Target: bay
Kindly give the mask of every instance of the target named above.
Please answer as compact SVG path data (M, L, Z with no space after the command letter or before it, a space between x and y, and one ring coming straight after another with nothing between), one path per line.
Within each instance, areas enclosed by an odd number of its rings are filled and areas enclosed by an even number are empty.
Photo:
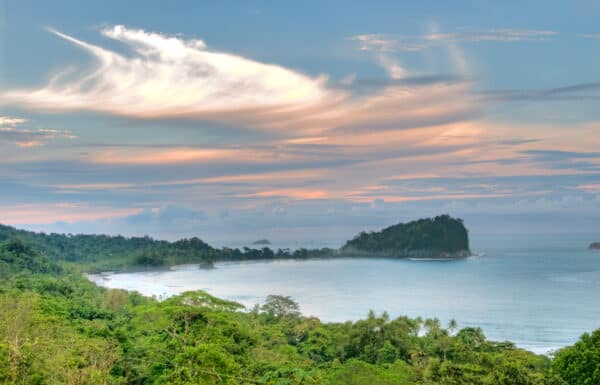
M494 237L478 237L473 248L479 255L455 261L414 261L402 259L345 258L317 260L289 260L216 263L214 269L201 269L194 265L177 266L165 271L89 275L90 279L99 285L136 291L149 296L165 297L191 290L203 290L218 297L237 301L249 307L262 302L268 294L289 295L299 303L303 314L317 316L323 321L340 322L364 318L370 309L379 313L386 311L393 317L402 315L428 317L438 317L444 324L454 318L461 327L479 325L492 340L509 340L524 348L540 353L546 353L575 342L581 334L600 327L600 253L586 249L586 239L565 239L555 236L523 237Z

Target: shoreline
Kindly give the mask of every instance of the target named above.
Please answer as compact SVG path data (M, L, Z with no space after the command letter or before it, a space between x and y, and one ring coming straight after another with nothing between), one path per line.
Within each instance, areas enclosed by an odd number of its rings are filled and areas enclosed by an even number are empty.
M354 251L346 252L337 251L337 254L327 255L319 255L303 257L294 257L256 258L226 259L216 259L212 261L190 261L168 265L159 266L137 265L131 265L120 268L97 269L93 268L87 271L83 271L84 274L126 273L153 272L164 272L173 270L173 267L187 265L196 265L201 269L213 269L215 264L222 263L255 262L295 261L318 260L343 259L377 259L404 260L428 262L447 262L456 261L479 255L470 251L463 251L456 253L445 253L435 254L430 251L419 251L405 255L400 255L388 252L374 253Z
M519 342L514 339L495 338L489 335L486 329L478 324L467 322L462 322L463 327L481 327L488 338L492 341L500 344L508 342L514 344L515 348L525 350L539 355L550 356L555 352L567 346L572 345L576 340L572 342L566 342L561 346L554 344L549 344L546 346L542 344L536 344L535 341L525 341ZM176 293L148 294L144 294L134 289L123 289L102 284L111 280L111 278L122 273L116 272L107 272L102 274L85 274L85 278L97 286L107 289L118 289L125 290L129 292L137 292L147 298L152 298L158 301L162 301L172 297L180 295L188 291L187 290ZM362 317L353 317L341 319L330 319L319 314L304 313L303 311L302 316L306 318L315 317L319 319L322 323L333 324L342 324L349 321L354 322L363 319ZM251 310L252 304L241 301L235 297L219 295L215 293L209 288L190 290L189 292L201 291L225 300L237 302L244 306L243 312L247 312ZM235 261L245 263L257 263L272 262L272 260L249 260L245 261ZM170 271L174 272L186 270L184 269L168 269L161 272ZM187 266L192 267L197 264L183 264L175 266ZM154 271L132 272L133 273L160 272L155 270ZM399 314L396 316L404 316L413 317L406 314ZM313 258L313 260L323 260L323 258ZM94 276L98 278L97 280L89 276ZM346 258L350 260L356 258ZM225 264L231 264L226 261ZM109 279L103 279L104 276Z

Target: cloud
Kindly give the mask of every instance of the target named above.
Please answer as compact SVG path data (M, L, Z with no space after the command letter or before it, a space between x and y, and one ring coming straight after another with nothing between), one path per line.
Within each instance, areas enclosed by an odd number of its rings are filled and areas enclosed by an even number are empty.
M549 150L536 149L523 151L521 152L535 161L546 163L552 168L559 169L571 169L575 168L581 171L592 172L596 172L600 171L600 152L585 152L581 151L577 152L573 151Z
M578 185L577 188L586 192L595 193L600 193L600 183L589 183L591 184L586 184Z
M459 42L499 42L546 41L551 39L560 33L550 30L518 29L506 29L477 30L465 29L454 32L434 32L423 35L404 35L382 34L361 34L349 37L349 39L358 43L359 50L383 53L391 53L400 51L411 52L416 52L425 50L431 48L440 43ZM599 35L577 35L581 37L594 38Z
M443 41L466 42L510 42L533 41L546 41L560 34L556 31L548 30L518 29L493 29L485 31L464 31L448 33L433 33L424 36L424 39L430 41Z
M349 37L350 40L358 41L359 49L363 51L390 52L403 51L414 52L423 50L429 47L428 45L418 37L412 36L398 36L382 34L363 34Z
M6 221L17 223L50 223L57 220L81 224L89 217L114 232L165 234L217 234L224 237L256 231L284 231L305 226L366 226L455 210L474 213L480 205L502 213L515 199L540 205L575 205L571 199L564 203L560 194L585 195L590 201L597 190L588 187L597 181L600 128L599 123L542 125L508 124L483 120L489 104L502 100L584 97L598 91L598 83L573 84L549 89L491 91L482 93L475 91L467 59L460 50L459 36L419 41L447 55L443 74L414 72L395 52L402 51L401 42L384 42L384 38L403 40L399 37L380 35L355 40L386 73L380 78L364 78L357 73L332 86L324 76L310 76L294 70L214 50L203 41L120 27L104 28L103 35L118 42L117 49L108 49L56 32L61 37L90 53L96 61L84 70L61 74L34 90L10 90L0 94L3 102L11 101L23 108L58 110L90 110L155 121L111 119L107 121L135 127L123 136L98 139L104 132L94 133L94 143L35 151L16 151L0 164L1 187ZM37 131L23 118L2 117L1 123L12 131ZM205 135L204 126L231 129L216 141ZM170 130L186 128L185 135L175 138ZM146 125L152 127L152 138L143 137ZM32 205L23 204L31 201L48 203ZM55 206L70 201L70 207ZM566 153L547 152L552 148Z
M20 126L27 123L28 119L4 116L0 116L0 143L10 143L18 147L23 148L35 147L43 145L48 141L54 139L59 138L74 139L76 136L69 131L65 130L45 129L27 129L19 127Z
M283 189L278 189L255 192L257 193L241 194L236 196L240 198L275 198L273 197L299 200L328 199L334 198L329 191L324 190L301 188L287 188Z
M138 213L140 210L136 208L124 208L104 207L79 203L61 202L62 203L22 204L7 206L0 206L0 223L16 225L33 224L50 224L60 222L75 223L73 222L100 220L120 217L124 217Z
M588 39L600 39L600 33L595 33L597 34L577 34L576 36L581 38Z
M127 222L134 224L150 224L152 223L160 225L173 225L183 222L190 224L204 221L207 217L204 212L179 206L168 205L163 207L147 209L142 210L135 214L129 216L125 218Z
M27 119L14 117L6 116L0 116L0 126L10 126L10 127L23 124L27 122Z
M196 162L207 162L228 160L239 155L240 150L218 149L170 148L172 149L160 150L152 149L102 150L92 154L89 160L93 163L104 164L119 164L142 165L183 163Z
M512 90L499 90L485 91L480 94L488 100L511 101L525 101L529 100L534 101L569 100L596 100L600 99L600 82L590 82L586 83L578 83L559 87L536 89Z
M236 55L208 49L202 40L185 40L178 37L117 26L101 30L103 36L123 43L130 52L125 55L80 40L55 30L49 31L85 50L96 59L96 65L80 77L65 71L53 77L46 86L36 89L15 89L3 93L1 99L6 102L17 103L36 108L56 110L91 110L138 117L199 116L208 117L227 114L233 111L265 111L289 108L300 109L309 108L328 99L335 99L336 95L325 87L326 77L322 76L314 78L280 66L259 62Z
M388 73L390 78L396 80L404 78L408 72L398 63L398 61L382 53L378 57L379 61L381 65Z
M433 121L443 122L447 104L457 106L461 101L465 116L478 107L469 98L470 84L466 77L454 78L452 82L439 82L432 76L422 75L415 77L394 58L383 52L379 52L377 60L391 78L389 83L365 92L354 94L340 87L328 86L326 76L311 77L291 69L209 49L202 40L192 40L118 26L101 30L104 36L124 43L127 55L82 41L54 30L54 34L85 50L96 59L94 66L82 72L64 72L55 76L42 88L9 90L0 94L0 102L27 108L65 111L88 110L137 118L157 118L164 119L185 117L231 123L245 127L269 130L288 137L318 136L327 131L358 124L378 126L385 120L388 128L397 121L410 126L410 117L405 116L409 106L418 103ZM442 92L448 100L439 99ZM451 121L457 115L452 113Z

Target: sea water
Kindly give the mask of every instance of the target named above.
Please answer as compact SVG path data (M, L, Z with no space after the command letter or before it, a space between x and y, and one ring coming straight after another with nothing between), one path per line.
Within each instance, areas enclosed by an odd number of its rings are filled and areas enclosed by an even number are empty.
M268 294L288 295L299 303L303 314L316 316L325 321L343 321L364 318L370 309L379 313L386 311L393 317L402 315L440 318L443 324L454 318L460 326L480 326L488 338L495 340L509 340L524 348L540 353L546 353L575 342L582 333L600 328L600 252L587 250L588 238L567 239L555 236L538 237L475 237L473 248L479 255L455 261L414 261L403 259L346 258L317 260L289 260L216 263L214 269L201 269L194 265L178 266L166 271L90 275L90 279L102 286L135 290L145 295L164 297L191 290L204 290L215 296L239 302L249 307L262 302Z

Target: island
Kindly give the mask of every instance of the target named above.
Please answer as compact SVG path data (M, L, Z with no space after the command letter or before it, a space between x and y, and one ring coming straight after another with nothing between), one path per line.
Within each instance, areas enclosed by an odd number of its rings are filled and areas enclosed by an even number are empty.
M253 242L252 245L271 245L271 242L267 239L261 239Z
M600 250L600 242L594 242L590 244L589 247L590 250Z
M441 215L434 218L423 219L394 225L377 232L362 232L344 245L341 249L341 254L350 254L417 259L430 260L464 258L470 255L468 232L462 220L446 215Z

